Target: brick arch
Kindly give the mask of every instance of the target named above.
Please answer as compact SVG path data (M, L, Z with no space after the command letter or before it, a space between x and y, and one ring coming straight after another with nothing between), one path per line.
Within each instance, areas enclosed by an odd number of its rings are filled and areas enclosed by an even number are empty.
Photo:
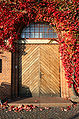
M61 60L60 59L61 64L60 62L61 67L60 70L61 70L60 74L61 82L61 87L60 85L61 89L61 97L70 97L70 89L68 89L68 85L66 81L65 76L64 68L63 68ZM16 95L15 93L12 95L17 97L19 95L18 91L19 93L19 87L18 89L19 85L18 86L19 83L18 84L19 79L18 79L19 75L18 73L13 73L18 75L13 76L16 77L18 80L15 80L14 78L15 82L14 80L15 84L16 86L17 84L17 88L15 85L13 93L14 92L16 91ZM17 59L18 55L17 52L20 52L18 51L19 49L17 43L16 44L16 54L15 52L13 56L14 57ZM14 72L18 72L18 71L17 67L14 71ZM18 64L18 60L16 60L15 66L16 65ZM18 31L19 33L22 28L21 26ZM22 44L23 51L21 52L24 52L24 47Z

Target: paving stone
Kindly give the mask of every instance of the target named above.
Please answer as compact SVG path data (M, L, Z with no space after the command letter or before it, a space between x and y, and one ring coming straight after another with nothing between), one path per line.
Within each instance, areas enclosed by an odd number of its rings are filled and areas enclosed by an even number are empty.
M31 110L33 111L28 111L28 112L24 110L23 110L20 112L9 111L7 113L6 110L0 110L0 119L79 119L79 105L77 105L77 106L73 108L72 106L70 110L67 110L64 106L64 110L60 110L62 109L59 107L52 107L49 109L47 109L41 108L41 111L40 108L38 108Z

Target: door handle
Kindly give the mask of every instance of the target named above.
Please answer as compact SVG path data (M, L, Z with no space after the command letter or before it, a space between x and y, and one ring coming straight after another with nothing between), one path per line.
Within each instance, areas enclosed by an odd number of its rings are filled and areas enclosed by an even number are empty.
M44 74L40 72L40 77L41 79L43 74L44 76Z

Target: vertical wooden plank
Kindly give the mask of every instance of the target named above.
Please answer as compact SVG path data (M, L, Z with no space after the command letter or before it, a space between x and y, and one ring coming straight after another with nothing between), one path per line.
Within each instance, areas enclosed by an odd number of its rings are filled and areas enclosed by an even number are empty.
M16 43L16 47L15 60L16 64L15 65L15 96L18 97L18 60L19 62L18 57L18 43Z
M18 65L19 67L18 62L18 45L19 44L15 43L15 51L16 52L12 53L12 70L11 68L12 72L12 76L11 87L12 87L11 90L12 94L11 94L13 98L16 97L18 97Z
M15 61L16 57L15 54L17 53L15 52L13 53L12 54L12 74L10 75L12 75L11 88L12 88L11 91L12 98L16 97L15 96L15 91L16 93L15 88L15 82L16 78L14 77L16 77L15 73L16 75L15 71L16 59Z

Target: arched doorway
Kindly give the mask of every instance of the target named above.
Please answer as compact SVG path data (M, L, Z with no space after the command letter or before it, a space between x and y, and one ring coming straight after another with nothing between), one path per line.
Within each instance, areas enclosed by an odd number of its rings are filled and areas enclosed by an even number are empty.
M21 36L21 42L19 43L22 43L22 39L26 39L24 43L25 43L24 53L20 51L21 47L19 49L19 67L21 67L19 75L19 79L21 82L23 87L28 87L33 96L54 96L60 95L60 79L59 68L60 70L59 46L57 42L55 42L55 39L57 39L57 35L55 30L53 29L47 24L35 23L37 24L32 24L22 29ZM53 43L49 43L51 39L54 39L54 41ZM20 54L22 53L22 55ZM21 93L23 93L22 91Z
M14 56L17 57L18 57L18 63L15 64L18 65L18 69L15 65L15 70L18 70L18 87L19 95L25 96L60 96L60 72L59 74L60 66L60 61L59 50L59 46L57 42L56 43L57 38L57 34L56 31L47 24L39 23L33 23L35 24L30 24L30 25L22 29L21 34L21 38L18 43L18 56ZM15 77L17 78L16 75ZM14 89L16 90L15 87Z

